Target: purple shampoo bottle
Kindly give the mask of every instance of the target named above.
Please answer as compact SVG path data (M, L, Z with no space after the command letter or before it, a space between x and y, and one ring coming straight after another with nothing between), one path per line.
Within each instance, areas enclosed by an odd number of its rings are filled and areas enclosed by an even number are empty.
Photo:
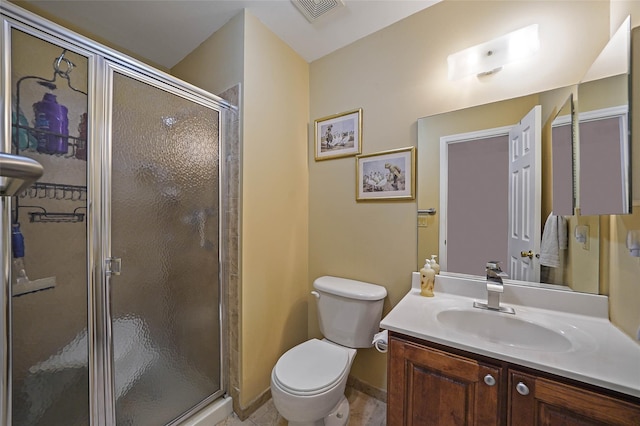
M68 150L68 116L68 108L58 103L54 94L46 93L42 100L33 104L33 108L36 119L36 128L40 130L45 130L49 132L48 134L39 133L38 137L38 151L53 154L67 154Z

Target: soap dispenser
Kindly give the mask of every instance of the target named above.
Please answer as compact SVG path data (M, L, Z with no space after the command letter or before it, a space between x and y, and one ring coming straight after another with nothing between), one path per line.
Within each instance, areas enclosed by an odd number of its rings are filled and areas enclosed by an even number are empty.
M434 295L433 291L434 287L436 273L432 268L428 259L426 259L424 267L420 271L420 280L421 290L420 295L427 297L433 297Z
M440 266L437 262L436 257L437 259L437 255L431 255L430 265L433 270L434 270L436 275L438 275L440 272Z

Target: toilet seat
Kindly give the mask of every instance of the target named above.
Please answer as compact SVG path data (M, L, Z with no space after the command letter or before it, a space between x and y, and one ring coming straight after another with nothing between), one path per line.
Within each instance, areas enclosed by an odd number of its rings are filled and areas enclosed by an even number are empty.
M337 345L316 339L311 339L287 351L278 361L273 371L273 378L277 385L290 394L304 396L319 394L333 387L343 376L350 366L348 350Z

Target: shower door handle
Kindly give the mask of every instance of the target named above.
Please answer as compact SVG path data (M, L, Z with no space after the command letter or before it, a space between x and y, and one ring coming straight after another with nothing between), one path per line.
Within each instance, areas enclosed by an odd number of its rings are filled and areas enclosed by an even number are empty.
M107 275L115 276L120 275L121 271L121 258L112 257L106 259L106 271Z

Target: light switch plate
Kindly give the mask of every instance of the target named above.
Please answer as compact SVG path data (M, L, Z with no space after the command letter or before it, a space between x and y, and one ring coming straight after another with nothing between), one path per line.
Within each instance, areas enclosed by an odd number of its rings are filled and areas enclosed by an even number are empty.
M581 245L584 250L589 250L589 225L577 225L574 230L574 236L577 242Z

